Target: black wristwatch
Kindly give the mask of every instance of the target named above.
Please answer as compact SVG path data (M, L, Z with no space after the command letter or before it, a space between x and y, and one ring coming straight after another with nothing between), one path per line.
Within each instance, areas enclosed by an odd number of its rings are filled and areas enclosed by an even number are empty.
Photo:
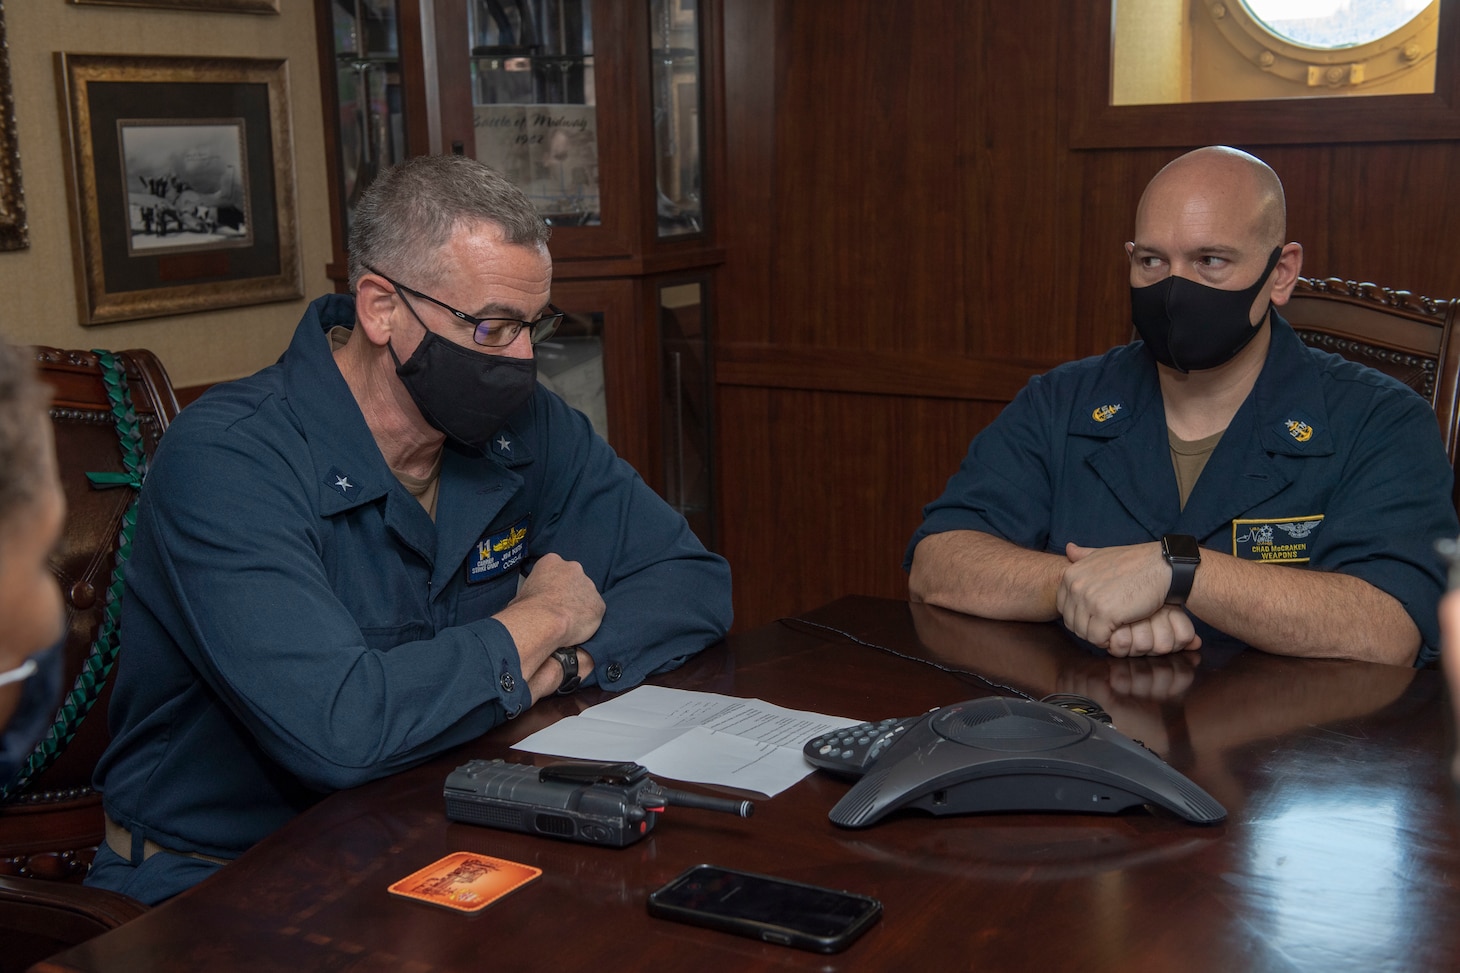
M1168 534L1162 537L1162 555L1171 566L1172 576L1170 587L1165 600L1166 605L1184 605L1192 587L1196 570L1201 562L1200 550L1196 539L1192 535Z
M557 660L563 670L563 679L557 690L557 694L572 694L579 686L581 681L576 647L559 647L552 653L552 657Z

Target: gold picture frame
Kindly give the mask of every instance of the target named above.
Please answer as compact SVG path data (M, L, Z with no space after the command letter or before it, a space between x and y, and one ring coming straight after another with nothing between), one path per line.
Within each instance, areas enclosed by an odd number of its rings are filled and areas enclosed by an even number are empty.
M0 250L19 250L29 247L28 233L23 196L14 111L13 91L3 16L3 0L0 0Z
M302 296L286 61L281 59L203 58L60 53L56 57L66 151L70 161L70 199L80 322L89 325L296 299Z
M85 5L139 7L174 10L276 14L280 13L280 0L68 0L72 5Z

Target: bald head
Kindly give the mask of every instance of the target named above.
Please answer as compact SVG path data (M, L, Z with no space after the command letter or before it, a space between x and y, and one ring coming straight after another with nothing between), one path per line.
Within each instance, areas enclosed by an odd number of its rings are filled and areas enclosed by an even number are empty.
M1294 242L1286 242L1286 209L1282 184L1270 166L1249 154L1229 147L1215 146L1194 150L1166 164L1149 183L1137 207L1135 233L1126 248L1130 261L1131 288L1145 288L1173 275L1219 290L1244 290L1257 284L1262 288L1254 300L1251 321L1256 324L1265 318L1268 305L1285 305L1302 269L1302 246Z
M1286 236L1286 205L1282 184L1275 172L1263 161L1248 153L1226 146L1210 146L1191 151L1173 160L1160 170L1147 186L1137 210L1136 223L1140 229L1156 211L1164 218L1188 218L1210 222L1215 214L1221 213L1227 225L1247 231L1256 243L1267 249L1282 245Z

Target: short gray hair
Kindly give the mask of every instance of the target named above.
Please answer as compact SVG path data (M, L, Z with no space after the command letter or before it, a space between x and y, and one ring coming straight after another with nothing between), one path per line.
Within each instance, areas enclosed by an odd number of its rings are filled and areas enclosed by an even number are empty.
M485 222L499 226L508 245L545 248L551 230L525 194L498 170L469 158L455 155L414 156L380 173L365 192L356 208L349 243L350 292L370 268L419 280L430 277L431 256L450 240L460 225Z

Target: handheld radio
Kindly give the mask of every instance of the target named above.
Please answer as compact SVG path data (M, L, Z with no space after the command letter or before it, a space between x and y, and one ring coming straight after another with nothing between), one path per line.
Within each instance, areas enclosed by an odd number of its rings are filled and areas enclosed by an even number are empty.
M719 811L749 818L754 810L750 801L710 797L668 789L649 778L647 769L636 763L560 763L542 767L507 763L501 759L472 760L447 776L444 793L447 817L451 820L605 846L624 847L645 837L653 828L660 814L670 805Z

